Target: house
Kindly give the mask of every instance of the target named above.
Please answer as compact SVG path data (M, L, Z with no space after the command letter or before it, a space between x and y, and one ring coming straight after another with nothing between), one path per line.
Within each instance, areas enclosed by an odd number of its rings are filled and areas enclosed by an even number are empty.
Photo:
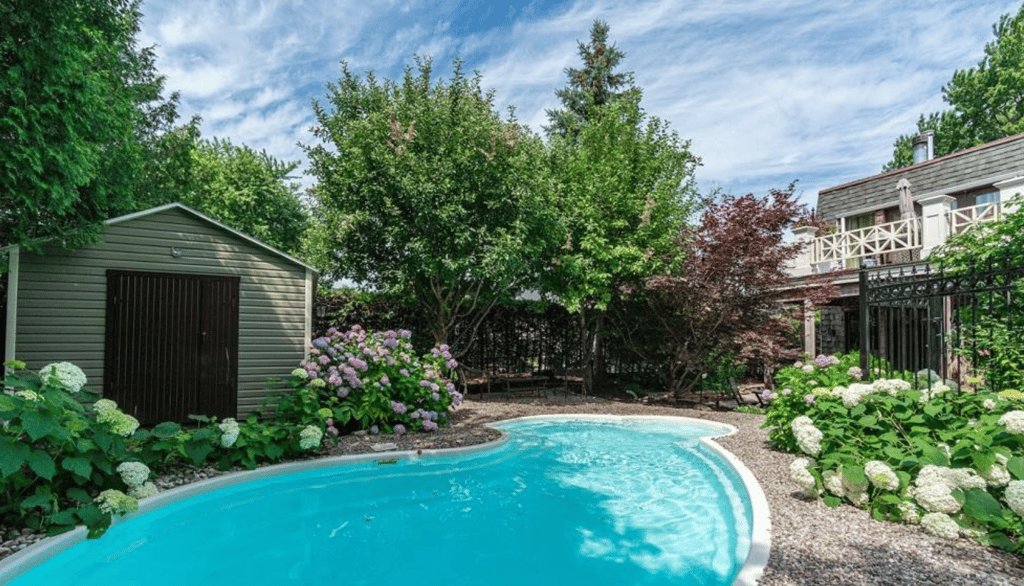
M269 378L285 379L303 358L311 332L312 304L316 272L312 267L183 205L174 203L107 220L99 243L71 250L45 245L40 255L12 245L0 250L8 259L6 296L0 296L5 360L17 357L34 370L56 360L75 363L85 371L89 387L118 402L122 409L147 424L168 420L185 421L190 413L242 418L259 406L268 393Z
M1024 134L1011 136L938 158L931 158L932 138L930 130L915 139L915 163L908 167L857 180L819 191L817 205L818 217L831 223L829 233L819 233L817 228L805 227L793 229L797 239L807 245L789 269L795 283L811 275L834 272L841 296L821 311L817 332L805 332L805 349L814 353L844 352L856 348L859 335L857 274L847 270L865 266L891 266L895 269L907 268L925 259L950 236L982 223L998 221L1011 210L1011 199L1024 192Z

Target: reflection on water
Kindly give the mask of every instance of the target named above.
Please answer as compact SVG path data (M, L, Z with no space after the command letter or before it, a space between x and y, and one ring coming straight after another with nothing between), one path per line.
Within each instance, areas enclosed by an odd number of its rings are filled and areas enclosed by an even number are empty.
M17 586L58 585L74 574L76 586L244 583L248 586L307 583L457 585L631 585L729 584L749 549L750 513L735 473L699 447L696 439L711 430L662 420L624 423L529 420L502 425L514 439L495 451L458 458L403 460L393 465L361 464L271 478L220 490L168 506L113 527L103 539L81 543L13 582Z

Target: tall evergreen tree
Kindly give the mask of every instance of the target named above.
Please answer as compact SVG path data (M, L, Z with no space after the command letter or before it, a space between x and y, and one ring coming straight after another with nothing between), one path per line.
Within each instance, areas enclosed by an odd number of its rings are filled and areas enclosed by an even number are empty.
M590 40L588 45L578 41L578 50L583 63L582 68L567 68L568 86L555 91L562 104L562 109L546 110L551 125L544 128L549 135L565 136L575 132L581 122L590 121L597 110L629 92L638 90L633 86L634 79L633 72L615 72L614 70L626 55L613 44L608 44L609 24L600 20L595 20L590 31Z

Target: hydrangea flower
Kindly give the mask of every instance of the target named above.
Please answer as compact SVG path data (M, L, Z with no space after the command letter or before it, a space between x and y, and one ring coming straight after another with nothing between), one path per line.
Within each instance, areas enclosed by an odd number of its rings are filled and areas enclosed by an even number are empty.
M111 515L124 515L138 510L138 503L136 499L120 491L113 489L109 489L101 492L98 496L93 499L98 508L105 513Z
M39 394L34 391L30 390L23 390L15 393L15 396L30 401L34 402L38 402L42 400L42 398Z
M804 398L805 402L810 405L814 405L815 403L815 396L812 394L806 394Z
M433 421L425 417L422 424L425 431L435 431L439 429L439 426Z
M142 486L132 486L129 491L129 496L138 500L154 496L159 493L159 491L153 482L145 482Z
M816 496L817 492L815 479L808 469L810 467L814 465L814 460L800 457L794 460L790 466L790 477L801 489L807 496Z
M847 494L843 485L841 475L838 471L832 470L827 470L822 473L824 488L830 493L839 497L843 497Z
M826 368L833 365L838 364L840 362L838 358L834 356L818 355L813 361L821 368Z
M321 418L325 420L332 417L333 413L331 409L327 408L322 408L317 411L317 415Z
M923 529L929 534L946 539L957 539L959 536L959 527L953 519L946 514L939 512L926 513L919 521Z
M899 479L893 470L885 463L877 460L872 460L865 463L865 473L872 485L880 489L888 491L894 491L898 489L900 484Z
M989 470L981 474L990 487L1002 487L1007 485L1012 479L1010 474L1004 465L996 464L989 468Z
M931 465L926 465L921 469L915 482L914 497L918 504L927 511L950 514L960 511L961 505L952 495L953 489L987 488L987 481L972 470L961 468L956 469Z
M137 419L115 408L97 412L97 422L107 424L112 432L118 435L125 437L131 436L137 430L139 423Z
M1008 483L1004 493L1004 499L1011 510L1019 516L1024 517L1024 480L1015 480Z
M404 425L400 424L396 424L393 428L393 433L396 435L402 435L406 433L407 431Z
M910 524L916 524L920 523L921 519L920 513L918 508L912 501L902 501L897 506L901 519L902 520Z
M97 413L101 413L117 409L117 404L115 401L108 399L99 399L93 404L93 408Z
M233 446L237 439L240 432L239 425L235 419L231 418L227 418L217 425L222 433L220 441L221 446L225 448L229 448Z
M846 407L851 408L860 403L869 395L876 390L870 385L859 383L854 383L846 387L839 387L839 396Z
M309 382L309 386L316 389L321 389L327 387L327 382L321 378L315 378Z
M140 462L122 462L116 469L124 483L129 487L137 487L141 486L149 480L150 470L148 466Z
M60 362L46 365L39 372L40 378L44 381L49 381L55 379L67 390L72 393L78 393L87 381L85 374L79 367L69 362Z
M811 456L817 456L821 450L821 440L824 434L815 426L810 418L806 416L799 416L790 423L793 434L796 438L798 445L803 452Z
M810 373L814 372L814 365L810 364L806 364L801 367L801 369L805 372Z
M306 379L308 376L308 371L303 368L297 368L291 371L291 376L295 378Z
M1005 412L998 421L998 424L1005 426L1008 432L1015 435L1024 435L1024 411L1018 410Z
M299 444L301 449L312 449L319 446L323 438L323 432L318 426L308 425L299 433L300 439Z
M930 387L922 390L922 395L919 399L919 402L926 402L934 398L943 393L949 392L952 389L943 383L936 383Z
M793 391L789 388L783 388L781 392L782 395L787 396L791 395Z
M985 399L982 404L985 409L990 411L995 409L996 407L996 401L992 399Z
M863 377L863 373L861 369L856 366L851 366L847 371L847 375L854 379L860 381Z
M876 392L888 394L895 397L900 391L908 391L912 389L912 385L907 381L900 379L877 379L871 385Z

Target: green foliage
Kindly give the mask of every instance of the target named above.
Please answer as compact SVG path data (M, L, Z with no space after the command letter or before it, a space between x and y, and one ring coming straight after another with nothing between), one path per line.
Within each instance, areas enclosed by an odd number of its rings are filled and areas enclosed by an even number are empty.
M404 330L376 333L363 331L358 324L345 333L331 328L327 336L315 339L308 359L293 373L292 384L297 390L278 402L275 416L279 419L302 422L326 419L328 434L335 435L346 430L392 431L398 433L409 431L431 431L446 423L449 411L461 402L462 396L445 374L453 372L457 365L446 344L436 348L417 358L409 341L412 332Z
M1013 283L999 282L1008 286L1006 291L977 295L974 303L960 304L956 307L957 317L962 325L957 331L953 346L963 361L972 365L987 386L996 390L1024 388L1024 278ZM1015 211L1008 214L999 222L985 223L951 237L932 254L932 260L941 265L948 275L961 275L992 271L997 274L1014 267L1024 267L1024 240L1020 236L1024 231L1024 197L1018 195L1006 207ZM997 276L993 278L1000 280L1006 277Z
M4 432L0 439L0 519L3 524L48 531L53 534L68 530L79 524L86 525L94 537L100 534L110 525L110 515L99 510L92 500L104 489L125 490L125 485L115 472L116 465L129 459L125 439L113 431L113 426L97 421L96 413L82 404L77 397L90 402L97 397L85 389L72 396L54 376L42 380L37 374L12 370L5 378L5 387L15 392L11 395L0 394L0 418L4 423ZM8 362L9 367L25 365Z
M164 79L155 73L153 50L136 46L140 19L139 0L83 0L76 2L38 2L34 0L0 0L0 117L0 222L0 244L18 243L34 247L39 239L52 238L64 246L78 245L96 237L101 220L135 208L144 179L159 170L149 155L175 116L176 95L165 101L160 97Z
M608 45L609 24L600 20L595 20L590 31L590 40L588 45L578 41L578 51L584 66L580 69L567 68L568 86L556 91L556 95L562 103L563 109L546 111L551 125L545 128L549 136L558 136L572 139L582 124L593 119L599 109L637 89L633 85L633 72L617 73L613 72L625 55L614 45ZM615 91L624 86L626 91Z
M299 251L308 220L308 214L300 199L301 186L289 176L299 166L297 162L287 163L280 161L263 151L256 151L246 146L235 146L229 140L198 141L192 151L190 180L181 193L168 194L168 201L179 201L231 227L285 252L294 254Z
M558 201L560 242L543 276L543 290L552 295L573 312L587 305L604 310L622 285L639 283L643 278L666 268L665 257L673 248L675 236L699 202L692 176L699 160L689 152L689 142L681 140L660 118L647 116L640 107L638 92L633 92L592 112L590 120L580 126L574 139L552 136L549 164L553 174Z
M921 116L918 122L918 130L936 130L936 156L944 155L1024 131L1024 32L1024 5L1014 14L1004 14L993 28L995 38L984 47L985 56L975 67L955 71L951 79L942 89L944 99L952 109ZM888 171L912 164L911 135L903 135L894 143L894 157L883 170Z
M901 373L898 379L880 379L869 385L848 377L853 356L844 356L836 364L821 368L815 364L808 373L798 368L783 369L779 376L789 393L782 392L772 401L764 423L774 444L783 450L816 458L808 469L813 487L807 477L793 476L808 493L825 496L825 502L834 506L846 501L868 509L876 519L914 522L927 512L940 512L950 515L963 533L976 536L980 541L1024 554L1024 519L1007 508L1016 505L1007 486L1024 478L1024 435L1010 421L1015 415L1024 420L1021 403L1005 400L991 392L959 393L940 385L915 389L911 386L912 373ZM798 430L796 419L806 417Z
M372 73L361 79L344 66L342 80L328 86L327 106L314 104L318 125L313 132L321 144L305 147L313 175L317 177L309 251L326 279L348 278L372 288L413 299L426 313L435 343L458 344L451 337L455 322L482 319L497 298L510 298L535 281L542 253L550 239L553 210L547 199L548 185L544 170L542 141L512 117L503 120L493 107L493 94L482 92L479 75L467 79L456 60L452 79L433 81L430 59L416 59L416 70L408 66L401 82L379 81Z

